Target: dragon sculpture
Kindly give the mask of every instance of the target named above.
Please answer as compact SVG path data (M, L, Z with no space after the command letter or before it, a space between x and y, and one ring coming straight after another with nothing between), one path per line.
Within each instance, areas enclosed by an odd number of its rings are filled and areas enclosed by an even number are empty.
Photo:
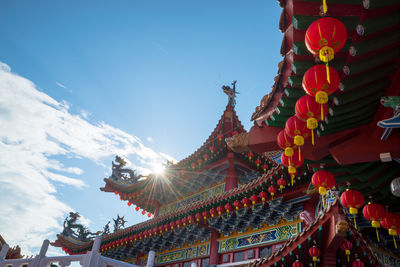
M139 174L134 170L133 170L127 168L123 168L126 166L127 162L122 158L116 155L115 160L116 163L112 162L112 174L110 178L116 180L120 179L128 182L133 183L143 177L143 176Z
M124 218L124 216L120 217L118 214L116 219L113 219L114 223L114 232L115 232L125 227L125 223L127 222Z
M235 97L236 99L236 94L239 94L239 92L236 92L236 90L235 86L237 81L236 80L231 83L232 84L232 88L229 86L223 85L222 87L222 91L223 89L224 93L228 95L229 101L229 103L233 106L231 107L235 107L236 103Z
M77 223L78 218L80 218L80 216L78 212L70 212L68 217L65 218L64 223L64 228L62 234L65 236L71 236L78 240L83 241L88 241L94 239L95 236L99 234L103 232L99 231L95 233L90 232L88 229L81 224Z

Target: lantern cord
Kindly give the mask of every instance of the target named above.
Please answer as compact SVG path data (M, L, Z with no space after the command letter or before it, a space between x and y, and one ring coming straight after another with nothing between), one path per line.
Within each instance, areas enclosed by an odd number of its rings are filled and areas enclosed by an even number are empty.
M326 64L326 71L327 77L327 81L330 85L330 74L328 62Z
M347 255L348 263L349 261L349 255Z
M324 113L323 108L323 104L319 104L321 105L321 121L325 120L324 119Z
M314 145L314 133L312 128L311 132L312 138L312 145Z
M327 4L326 0L323 0L323 13L326 14L327 12Z
M314 261L314 267L316 267L316 261Z
M354 217L354 224L356 231L357 229L356 220L356 216L354 215L353 219Z
M394 246L397 250L397 244L396 243L395 236L393 235Z
M380 242L379 235L377 227L376 229L377 241Z
M325 200L324 202L324 196L322 196L323 209L325 209L325 202L324 204Z

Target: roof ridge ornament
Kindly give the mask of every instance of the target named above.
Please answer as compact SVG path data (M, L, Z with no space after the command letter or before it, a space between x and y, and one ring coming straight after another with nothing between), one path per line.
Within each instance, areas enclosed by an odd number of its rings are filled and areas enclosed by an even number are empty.
M235 80L231 83L232 87L231 89L231 87L227 85L223 85L222 88L223 92L228 95L229 104L233 107L235 107L236 103L235 97L236 99L236 94L239 94L239 92L236 92L236 85L237 81Z

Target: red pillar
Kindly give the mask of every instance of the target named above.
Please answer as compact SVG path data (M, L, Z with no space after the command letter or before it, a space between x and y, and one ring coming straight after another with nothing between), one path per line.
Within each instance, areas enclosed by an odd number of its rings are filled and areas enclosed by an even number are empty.
M225 191L228 191L237 187L238 182L237 175L234 165L234 153L231 151L229 151L227 156L228 158L228 162L229 166L225 180Z
M218 253L218 240L219 235L216 229L211 229L211 233L210 250L210 257L209 264L212 265L217 265L219 256Z
M141 262L140 264L140 259L142 256L142 254L139 250L136 257L136 263L135 264L139 266L140 266Z

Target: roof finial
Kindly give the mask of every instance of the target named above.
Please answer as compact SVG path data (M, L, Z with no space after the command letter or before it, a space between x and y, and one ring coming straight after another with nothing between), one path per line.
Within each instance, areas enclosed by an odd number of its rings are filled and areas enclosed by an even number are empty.
M224 93L228 95L229 103L233 107L235 107L236 101L235 102L236 94L239 94L239 92L236 92L236 88L235 86L237 82L235 79L231 84L233 88L229 87L231 86L223 85L222 88L224 92Z

